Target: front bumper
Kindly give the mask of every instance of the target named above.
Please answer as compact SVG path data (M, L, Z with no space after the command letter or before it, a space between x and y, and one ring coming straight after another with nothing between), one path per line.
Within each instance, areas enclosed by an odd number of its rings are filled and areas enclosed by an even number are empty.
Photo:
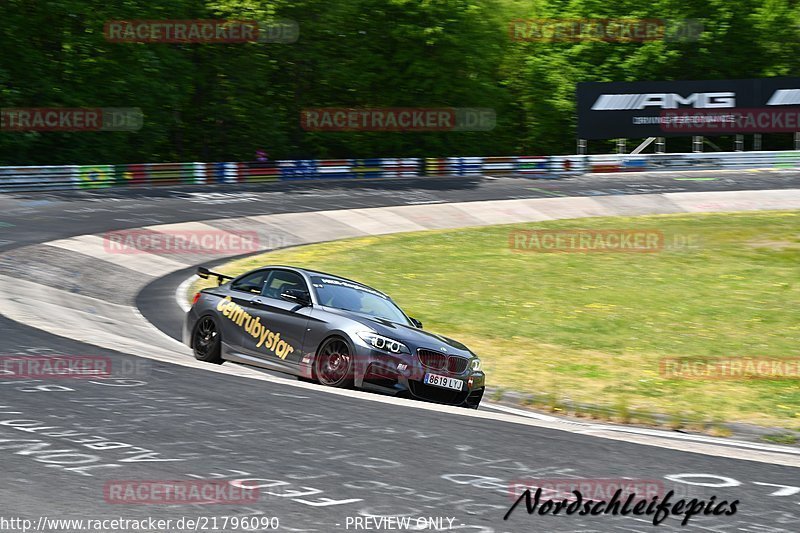
M453 373L443 369L433 369L425 367L416 354L390 354L369 348L356 347L355 385L360 388L378 390L382 392L436 403L466 407L477 408L482 398L485 388L485 374L481 371L474 371L468 368L463 373ZM464 383L460 391L424 384L425 373L432 373L456 379Z

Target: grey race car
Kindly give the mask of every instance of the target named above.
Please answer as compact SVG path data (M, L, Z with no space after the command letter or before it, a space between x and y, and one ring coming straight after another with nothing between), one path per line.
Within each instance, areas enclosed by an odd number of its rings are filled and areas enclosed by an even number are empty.
M186 315L182 341L192 348L197 359L211 363L221 363L228 360L287 373L333 387L354 387L445 404L477 408L484 394L485 380L480 359L465 346L454 340L424 331L419 321L409 317L385 294L349 279L309 270L284 266L265 266L234 278L200 267L197 274L204 278L217 277L219 287L204 289L195 295L193 306Z

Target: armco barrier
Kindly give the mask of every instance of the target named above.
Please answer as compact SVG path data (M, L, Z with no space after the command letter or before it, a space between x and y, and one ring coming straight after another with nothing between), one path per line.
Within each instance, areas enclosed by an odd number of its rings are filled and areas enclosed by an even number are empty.
M800 168L800 151L780 151L778 152L724 152L702 153L667 154L609 155L596 155L588 156L588 171L595 173L610 172L673 171L741 169L763 168L778 169L791 169Z
M414 177L420 174L420 160L411 158L376 158L370 159L256 161L251 162L187 163L154 163L121 165L49 166L32 166L0 167L0 192L58 190L92 190L116 187L149 187L162 185L255 183L312 179L352 179Z
M379 158L323 160L293 160L203 163L155 163L116 165L20 166L0 167L0 192L66 190L95 190L116 187L148 187L164 185L254 183L316 179L372 179L425 176L518 176L540 178L553 178L586 173L744 169L760 168L775 169L800 169L800 151L775 152L726 152L673 154L534 156L415 158Z
M426 158L424 171L425 175L438 176L445 176L514 175L547 178L557 178L569 174L579 174L585 172L586 166L586 156L579 156L523 156Z
M40 190L58 190L74 188L72 183L79 167L73 166L28 166L26 167L0 167L0 192Z

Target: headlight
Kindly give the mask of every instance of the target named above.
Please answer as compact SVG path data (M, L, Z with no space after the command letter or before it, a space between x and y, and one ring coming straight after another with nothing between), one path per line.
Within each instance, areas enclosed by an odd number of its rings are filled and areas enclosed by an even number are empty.
M386 351L392 353L410 353L409 349L402 343L396 340L376 334L372 332L359 332L358 335L360 337L371 346L377 349Z
M476 358L474 358L471 362L471 367L472 371L480 371L482 368L482 364L480 359Z

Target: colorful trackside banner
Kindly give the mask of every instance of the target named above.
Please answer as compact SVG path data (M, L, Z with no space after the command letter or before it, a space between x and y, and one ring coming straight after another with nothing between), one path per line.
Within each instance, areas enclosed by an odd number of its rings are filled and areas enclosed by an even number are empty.
M738 133L779 133L800 131L800 78L765 78L738 80L672 81L620 82L600 83L579 83L577 87L578 115L578 138L585 139L637 138L698 135L726 135Z

